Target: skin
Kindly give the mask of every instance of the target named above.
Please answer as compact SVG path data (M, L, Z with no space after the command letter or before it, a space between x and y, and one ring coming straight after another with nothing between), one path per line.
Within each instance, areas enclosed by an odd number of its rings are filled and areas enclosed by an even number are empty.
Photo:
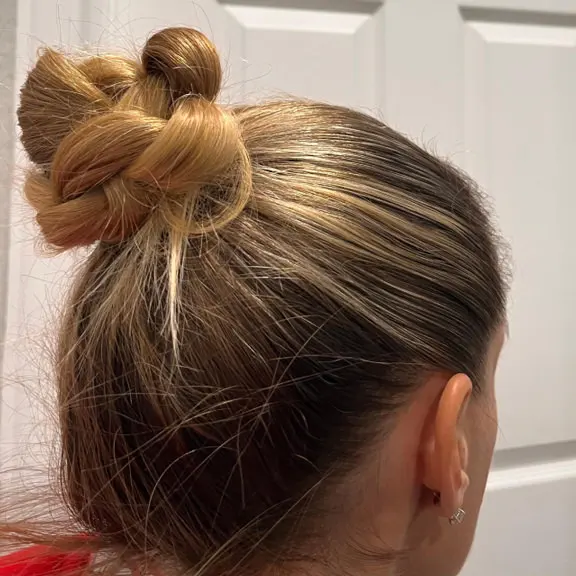
M434 426L425 427L421 447L423 474L423 484L429 491L441 493L440 504L430 506L424 497L422 505L416 507L415 513L406 534L406 540L415 551L403 567L405 575L451 576L459 573L469 553L473 540L497 437L498 427L497 408L495 394L495 375L500 355L506 336L506 327L502 326L494 337L487 356L485 384L480 396L471 396L472 384L466 375L460 374L452 376L441 391L438 407L432 404L429 419ZM467 512L461 525L450 525L448 520L460 507Z
M471 547L493 455L498 430L495 394L495 374L506 331L504 325L493 337L486 360L486 374L481 393L472 395L472 384L467 374L434 374L420 387L407 407L399 415L393 430L369 451L353 478L338 496L339 510L347 516L347 522L334 522L330 554L333 558L332 567L336 564L348 573L363 574L375 573L379 576L454 576L460 572ZM462 524L452 526L448 520L461 506L467 513ZM395 562L386 560L386 552L404 551ZM306 572L324 571L317 568Z

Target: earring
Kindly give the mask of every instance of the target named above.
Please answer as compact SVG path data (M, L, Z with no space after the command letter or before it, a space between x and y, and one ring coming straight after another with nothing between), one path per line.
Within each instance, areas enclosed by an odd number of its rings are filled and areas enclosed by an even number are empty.
M461 508L459 508L449 519L449 523L450 525L454 525L461 524L463 521L466 514L466 512Z
M459 508L449 519L449 524L454 525L461 524L463 521L466 514L465 510ZM433 503L436 507L440 505L441 497L440 493L434 490L433 495Z

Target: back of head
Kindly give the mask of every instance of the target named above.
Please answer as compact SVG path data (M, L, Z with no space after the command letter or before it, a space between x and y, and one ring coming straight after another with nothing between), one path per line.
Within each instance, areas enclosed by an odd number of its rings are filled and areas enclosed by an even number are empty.
M419 383L419 374L432 369L469 373L477 389L482 385L482 364L490 337L504 316L504 289L491 227L474 186L460 173L373 118L345 108L304 101L283 101L228 109L216 103L222 72L214 46L199 32L184 28L163 30L150 38L139 62L112 56L77 60L48 49L40 57L23 89L19 116L23 143L34 165L24 188L46 243L57 250L94 246L72 292L60 331L57 366L64 497L81 530L137 558L143 555L199 572L258 571L273 559L300 553L304 539L321 538L323 523L316 522L330 491L356 462L361 447L387 422Z

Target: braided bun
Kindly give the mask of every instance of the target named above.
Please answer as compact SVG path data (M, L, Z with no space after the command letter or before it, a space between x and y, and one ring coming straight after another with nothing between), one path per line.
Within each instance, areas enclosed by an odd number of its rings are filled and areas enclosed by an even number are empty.
M23 87L18 115L23 145L36 168L27 178L25 194L37 213L37 221L48 244L59 250L89 245L97 241L118 242L133 234L153 213L170 226L181 226L191 235L219 229L237 216L248 203L251 187L251 166L236 120L232 114L215 103L221 84L222 71L215 47L202 33L191 29L174 28L163 30L150 38L144 48L141 63L118 57L95 57L77 62L50 48L42 54Z

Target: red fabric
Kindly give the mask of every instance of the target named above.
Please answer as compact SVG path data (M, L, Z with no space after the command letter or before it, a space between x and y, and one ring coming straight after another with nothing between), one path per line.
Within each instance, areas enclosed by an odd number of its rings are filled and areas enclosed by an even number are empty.
M71 553L57 552L45 546L35 546L0 558L0 576L80 576L91 560L90 554L84 553Z

